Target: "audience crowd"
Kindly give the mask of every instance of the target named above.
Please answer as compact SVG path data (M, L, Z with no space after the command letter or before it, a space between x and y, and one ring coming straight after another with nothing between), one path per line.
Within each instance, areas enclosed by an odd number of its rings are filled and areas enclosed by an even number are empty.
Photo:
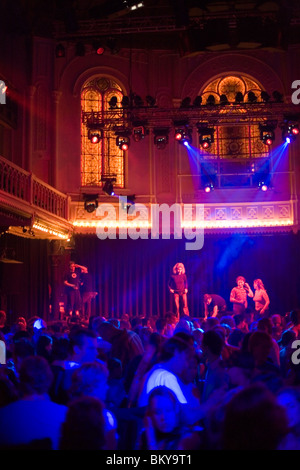
M170 311L162 317L130 317L125 314L120 318L91 317L85 322L76 317L70 317L69 321L46 322L37 316L27 319L21 317L9 326L4 310L0 312L0 340L6 351L6 360L0 365L0 449L86 450L186 450L300 450L300 351L297 340L300 340L300 310L258 318L249 310L242 314L225 313L218 317L199 318L184 315L179 319Z

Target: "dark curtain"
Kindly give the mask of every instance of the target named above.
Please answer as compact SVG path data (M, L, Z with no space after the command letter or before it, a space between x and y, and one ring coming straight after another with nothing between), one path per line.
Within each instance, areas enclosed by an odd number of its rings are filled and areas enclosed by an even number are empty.
M218 293L226 299L230 311L233 307L229 302L230 291L236 284L235 280L238 275L243 275L252 288L254 278L262 278L271 300L271 313L284 313L300 306L300 278L299 274L300 256L300 235L292 233L250 236L241 234L231 235L204 235L204 247L198 251L189 251L185 249L185 239L179 240L150 240L99 240L96 235L76 235L75 240L75 248L73 257L77 263L87 265L94 279L95 290L99 292L94 305L94 314L119 317L124 313L131 315L162 315L173 307L172 298L169 293L167 285L172 268L176 262L184 262L189 283L188 301L191 315L197 317L203 315L203 294L208 293Z
M36 315L41 317L47 319L49 310L49 258L48 254L49 250L49 241L45 240L19 237L9 234L4 234L0 239L0 247L2 257L18 261L23 264L5 263L0 263L1 267L0 285L1 299L1 308L6 308L9 322L13 322L19 316L23 316L29 318Z

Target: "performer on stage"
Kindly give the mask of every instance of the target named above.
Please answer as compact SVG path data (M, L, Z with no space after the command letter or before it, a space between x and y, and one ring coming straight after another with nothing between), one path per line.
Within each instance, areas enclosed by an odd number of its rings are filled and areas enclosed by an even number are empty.
M230 300L233 304L233 315L244 313L248 306L247 296L253 298L253 292L243 276L238 276L236 279L237 286L232 289L230 295Z
M174 298L176 309L176 315L179 320L180 314L180 299L182 299L183 307L183 312L185 315L189 315L187 300L188 286L187 277L185 273L185 266L181 263L176 263L173 268L173 272L169 280L168 285L170 292L174 294Z
M219 295L215 294L205 294L204 297L204 320L208 317L221 317L223 313L224 314L226 313L227 309L227 307L225 299Z
M84 266L76 265L74 261L70 261L69 266L69 270L66 274L64 279L65 291L67 297L66 308L66 313L71 316L73 313L79 317L81 307L81 303L80 286L81 283L80 274L83 270L88 269Z
M264 316L268 316L270 302L269 297L266 291L263 283L261 279L255 279L253 284L255 291L254 295L253 300L255 304L255 310L258 317L258 318L262 318Z

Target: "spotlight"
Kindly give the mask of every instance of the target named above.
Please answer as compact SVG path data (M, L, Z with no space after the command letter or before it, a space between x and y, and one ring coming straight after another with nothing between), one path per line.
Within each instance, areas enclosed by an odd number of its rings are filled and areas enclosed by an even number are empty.
M134 127L132 132L133 136L133 140L136 142L138 142L145 138L145 130L144 126L141 125L139 126Z
M105 193L111 196L113 196L115 195L113 183L116 182L116 178L112 177L101 177L103 178L100 180L105 182L103 188L102 188Z
M197 108L199 108L201 106L202 102L202 98L199 94L195 99L193 103L193 106Z
M191 105L191 98L189 97L185 97L182 101L180 107L181 108L189 108Z
M156 102L155 98L149 95L147 95L146 98L147 105L150 107L154 107L156 103Z
M244 101L244 97L242 93L241 92L237 92L235 96L235 104L239 104L243 102Z
M187 145L191 143L192 141L192 129L187 126L182 127L176 128L175 129L175 141L176 139L179 143Z
M84 194L84 208L88 213L92 213L93 212L97 209L98 205L98 194Z
M105 49L103 45L98 41L94 41L93 44L93 48L97 55L103 55L105 51Z
M265 192L266 190L267 192L268 188L267 184L266 184L262 182L260 185L260 189Z
M223 93L220 97L220 105L225 106L223 105L227 105L229 104L227 96L224 94Z
M121 150L126 151L127 151L130 145L130 138L126 135L118 135L116 139L116 144Z
M165 149L165 148L169 141L169 135L168 137L169 131L169 129L167 128L157 128L159 129L154 129L154 144L156 145L157 149L161 150Z
M272 94L273 98L276 103L282 103L283 101L283 93L282 95L279 91L275 90Z
M275 134L274 130L275 128L274 124L260 124L259 126L260 134L260 138L265 145L271 146L273 143L275 139Z
M250 91L248 93L248 102L252 104L257 102L257 97L254 92Z
M202 148L206 150L207 149L211 147L211 145L214 141L214 135L215 129L211 128L203 127L198 127L199 139L199 143Z
M120 49L117 43L117 39L112 37L110 37L107 40L106 45L110 50L110 52L113 56L114 55L118 53Z
M287 123L287 124L283 126L282 137L283 141L287 142L285 143L290 143L293 141L295 141L299 133L299 125L295 123Z
M103 135L102 132L102 128L99 127L99 125L90 125L88 131L88 137L90 141L94 144L98 144L101 140Z
M262 91L261 94L261 98L263 102L267 103L269 102L271 97L270 96L266 91Z
M204 188L204 191L207 193L211 192L214 188L215 187L211 184L206 184Z
M215 96L213 95L209 95L206 101L206 104L210 106L216 105L215 104Z
M125 97L124 95L121 101L121 105L124 109L125 108L129 107L130 103L129 97L125 95Z
M133 102L134 106L138 108L143 107L144 104L142 98L138 95L134 94L133 98Z
M58 44L56 47L55 52L56 58L61 58L65 57L65 49L63 45L62 44Z
M116 108L117 106L117 98L116 96L112 96L110 100L109 99L109 104L110 108Z

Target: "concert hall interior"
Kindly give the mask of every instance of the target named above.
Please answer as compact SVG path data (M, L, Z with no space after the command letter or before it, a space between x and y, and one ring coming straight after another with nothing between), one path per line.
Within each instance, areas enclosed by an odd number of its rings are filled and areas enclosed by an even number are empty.
M52 350L56 340L80 329L97 334L99 362L108 366L111 381L119 360L122 403L111 394L113 405L105 398L106 420L116 421L109 431L119 430L113 441L99 444L95 436L80 440L83 449L129 450L134 449L197 449L300 448L300 410L293 437L284 429L285 385L298 390L300 377L297 367L288 367L282 358L292 340L300 339L300 68L300 3L295 0L185 0L42 0L36 1L2 0L0 22L0 345L1 372L13 364L14 335L30 340L36 358L36 334L49 337ZM195 390L202 396L191 440L149 443L149 430L140 434L140 413L125 419L120 410L142 410L143 390L139 396L133 376L150 369L143 356L149 345L159 349L155 334L169 345L168 368L183 380L172 361L186 352L174 340L176 331L183 342L185 333L193 340L196 351L197 373L182 394L192 396ZM218 410L208 419L202 407L211 398L209 389L220 380L235 385L228 371L239 367L246 372L238 385L244 393L236 397L236 407ZM261 432L244 431L235 411L251 400L268 404L275 412L267 419L275 434L266 438L265 422L253 403L253 412L261 422ZM46 434L32 435L32 442L6 440L0 424L0 447L16 448L51 437L50 447L74 450L79 444L71 434L71 422L81 410L74 409L62 440ZM262 330L275 345L277 372L256 363L255 344ZM218 332L224 343L218 354L226 365L212 383L207 382L209 348ZM124 359L113 338L125 330L141 349ZM237 359L235 354L243 348L234 335L249 339L249 354L254 362L251 379L245 357ZM171 400L163 391L150 400ZM70 404L50 395L61 407ZM267 390L258 389L262 381Z

